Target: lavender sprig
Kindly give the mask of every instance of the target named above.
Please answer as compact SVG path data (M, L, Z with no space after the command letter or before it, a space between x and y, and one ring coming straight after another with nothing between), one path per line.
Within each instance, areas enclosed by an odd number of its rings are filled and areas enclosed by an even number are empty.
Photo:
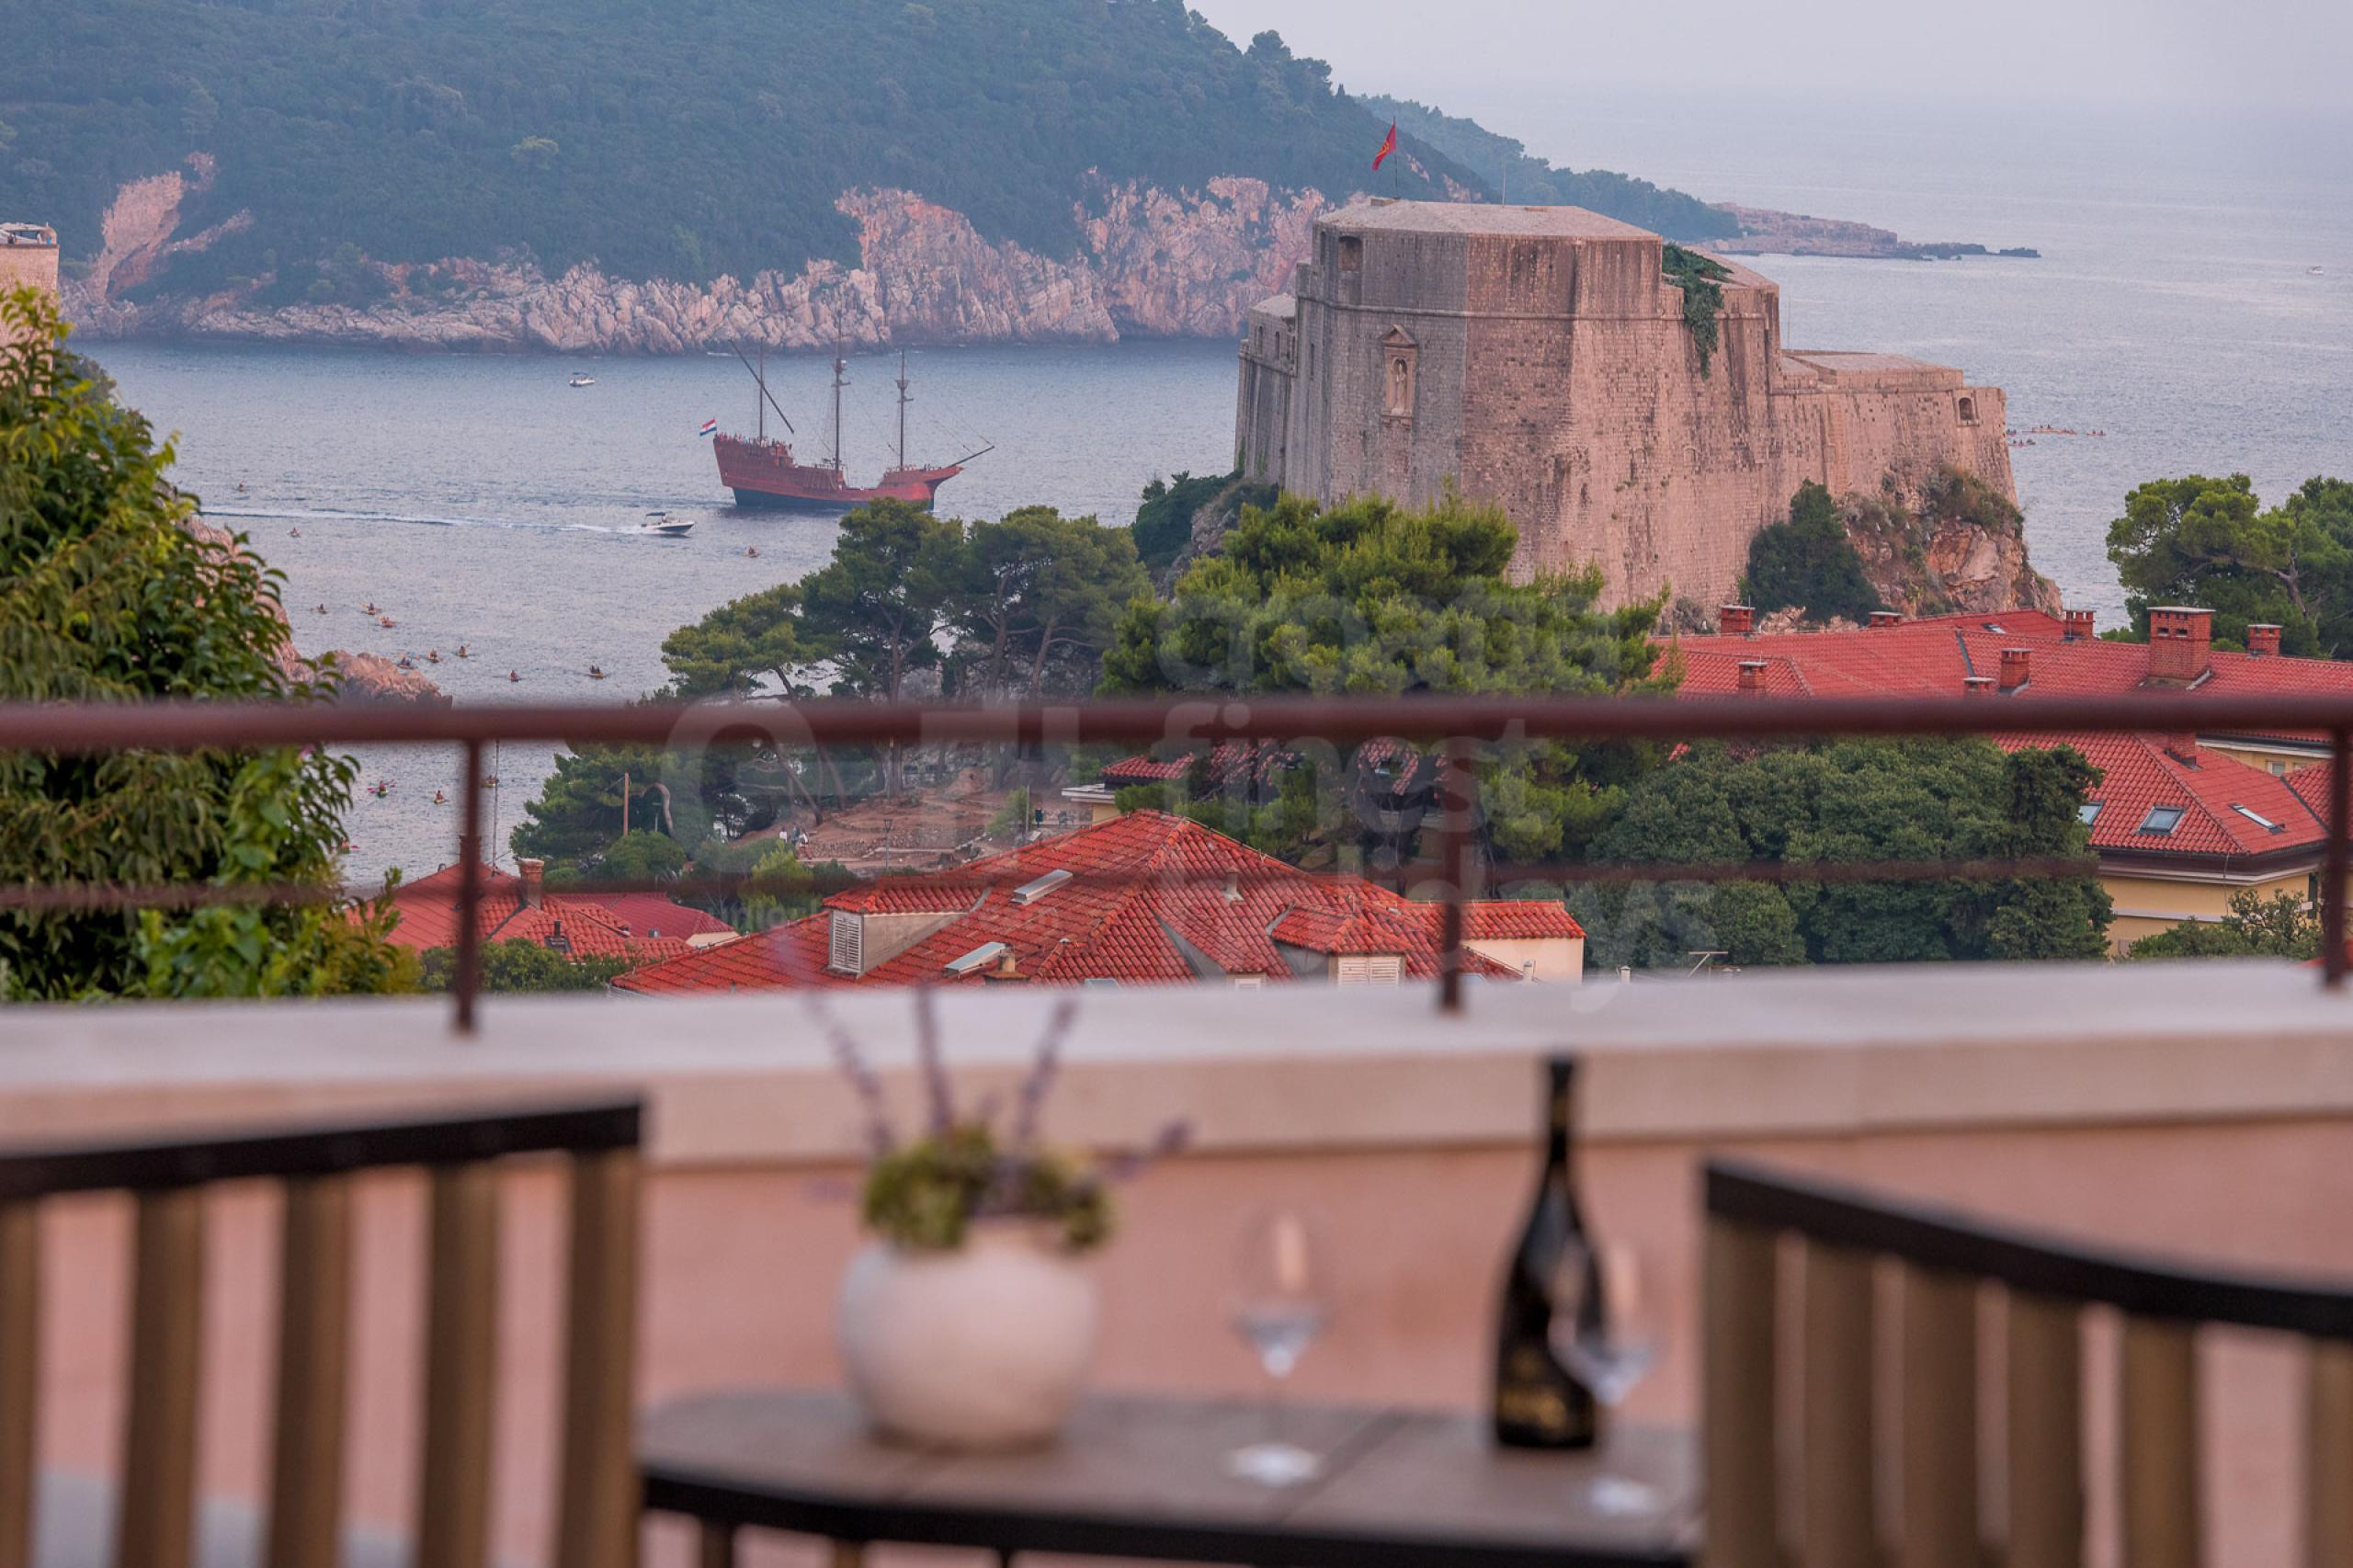
M802 992L805 1003L820 1028L826 1033L836 1065L852 1085L866 1114L868 1139L876 1158L889 1156L898 1147L881 1082L866 1059L863 1047L831 1013L817 992L811 990Z
M1040 1037L1030 1071L1020 1086L1010 1140L1010 1148L1017 1153L1029 1151L1036 1142L1043 1108L1058 1073L1062 1043L1075 1016L1076 1002L1067 997L1058 1001Z
M1160 1129L1151 1144L1142 1151L1128 1151L1116 1153L1103 1161L1099 1167L1100 1179L1108 1185L1133 1179L1153 1165L1181 1153L1190 1144L1192 1132L1190 1123L1183 1119L1172 1119Z
M945 1135L955 1124L952 1089L945 1066L940 1043L936 997L928 985L917 985L915 999L917 1059L926 1087L931 1134Z

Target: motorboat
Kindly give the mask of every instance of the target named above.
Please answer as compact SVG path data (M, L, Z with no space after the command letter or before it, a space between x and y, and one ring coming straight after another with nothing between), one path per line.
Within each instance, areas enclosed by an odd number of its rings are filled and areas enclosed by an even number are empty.
M664 510L646 513L647 520L633 531L641 534L670 538L682 538L688 536L695 524L693 519L677 519Z
M583 388L594 386L597 382L595 378L584 372L577 372L571 376L567 384L573 388Z

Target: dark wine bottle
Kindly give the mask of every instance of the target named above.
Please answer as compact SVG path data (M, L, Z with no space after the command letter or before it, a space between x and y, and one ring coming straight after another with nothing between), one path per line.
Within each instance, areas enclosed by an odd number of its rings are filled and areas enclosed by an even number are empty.
M1548 1105L1545 1162L1525 1226L1509 1257L1502 1295L1493 1394L1493 1424L1498 1442L1521 1447L1572 1449L1592 1446L1598 1435L1598 1405L1592 1391L1562 1364L1551 1346L1551 1332L1563 1259L1573 1247L1583 1251L1589 1272L1576 1309L1597 1322L1604 1306L1579 1209L1571 1156L1574 1122L1574 1060L1556 1056L1545 1063Z

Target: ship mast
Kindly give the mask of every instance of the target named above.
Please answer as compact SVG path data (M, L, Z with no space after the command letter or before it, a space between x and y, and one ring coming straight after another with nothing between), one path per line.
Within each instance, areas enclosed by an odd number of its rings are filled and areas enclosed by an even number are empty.
M837 479L843 468L841 448L841 393L846 384L845 374L847 364L837 342L836 355L834 364L834 375L832 393L832 444L831 463Z
M756 387L756 417L758 441L765 443L765 411L766 407L765 369L765 342L758 348L758 368L755 374Z
M905 434L906 430L906 410L909 398L905 352L903 348L899 374L896 382L898 392L898 421L897 468L903 472L906 467Z

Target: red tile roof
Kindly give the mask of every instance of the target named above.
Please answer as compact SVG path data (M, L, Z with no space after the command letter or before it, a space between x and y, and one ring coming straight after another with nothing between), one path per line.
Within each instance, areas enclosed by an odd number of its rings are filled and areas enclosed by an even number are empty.
M574 956L664 958L686 952L689 937L733 933L733 928L707 913L679 903L660 893L593 894L545 893L537 908L524 903L522 879L487 865L483 868L483 897L479 906L478 926L483 941L529 940L549 945L559 933ZM399 916L390 935L392 941L419 950L455 945L459 927L457 899L462 869L451 865L399 887L392 898Z
M1684 673L1677 696L1699 700L1736 699L1740 664L1762 661L1768 696L1959 696L1968 675L1999 677L2004 648L2029 649L2028 680L2009 692L1987 692L1984 701L2124 693L2149 684L2149 644L2066 638L2063 622L2041 611L2014 610L1925 618L1891 626L1847 631L1675 639L1662 647L1662 658L1680 659ZM2317 798L2240 760L2192 744L2186 762L2161 736L2056 733L1995 738L2006 747L2070 744L2107 775L2091 795L2102 806L2091 827L2095 848L2120 853L2237 857L2317 846L2325 835L2308 802ZM2185 689L2198 693L2316 693L2353 691L2353 663L2212 652L2206 676ZM2180 805L2185 815L2170 835L2140 832L2151 805ZM2281 825L2277 833L2246 816L2246 811Z
M2234 856L2263 855L2319 845L2326 835L2320 821L2286 780L2225 755L2194 744L2180 752L2162 737L2143 733L2107 734L2046 733L1993 737L2006 749L2069 744L2103 770L2103 781L2091 793L2101 808L2091 824L2094 848L2123 852ZM2183 813L2169 833L2143 831L2153 807L2178 807Z
M1022 975L1040 983L1181 983L1210 975L1294 978L1285 949L1328 956L1344 952L1395 954L1408 975L1436 974L1441 911L1359 879L1304 872L1191 821L1156 812L1139 812L988 858L937 877L894 878L829 898L827 910L755 937L702 949L625 974L616 984L642 992L704 991L811 983L984 983L991 964L954 975L945 966L991 942L1005 943ZM940 926L857 978L826 971L833 912L848 914L932 913L946 917ZM1466 933L1473 939L1583 937L1576 923L1558 903L1481 900L1465 906ZM1055 870L1074 873L1026 903L1014 903L1016 892ZM1515 979L1517 971L1472 953L1469 972Z

